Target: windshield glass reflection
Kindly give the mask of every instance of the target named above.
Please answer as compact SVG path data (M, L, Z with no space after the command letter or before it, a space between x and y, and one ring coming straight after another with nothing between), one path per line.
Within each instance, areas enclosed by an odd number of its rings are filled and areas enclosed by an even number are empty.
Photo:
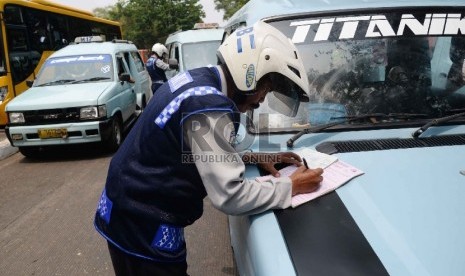
M221 41L211 41L182 44L183 49L182 54L183 52L183 59L185 66L185 70L189 70L191 69L209 65L217 65L217 58L216 54L217 50L220 45Z
M59 85L66 83L76 83L104 81L113 81L114 77L114 71L110 55L82 55L78 56L74 56L54 58L47 60L34 82L34 86Z
M296 131L302 128L327 123L348 116L371 113L406 113L425 114L430 118L448 115L450 111L465 108L465 72L464 68L465 50L465 38L461 35L458 21L452 21L452 14L442 13L441 21L433 21L440 16L430 12L418 13L404 11L400 13L386 13L352 16L350 21L348 15L316 18L312 17L270 22L292 39L304 61L310 85L310 97L308 102L301 102L296 117L287 117L272 109L278 99L270 95L265 103L253 113L253 121L257 130L278 131ZM389 118L390 122L403 120ZM364 122L353 122L350 124L360 124Z

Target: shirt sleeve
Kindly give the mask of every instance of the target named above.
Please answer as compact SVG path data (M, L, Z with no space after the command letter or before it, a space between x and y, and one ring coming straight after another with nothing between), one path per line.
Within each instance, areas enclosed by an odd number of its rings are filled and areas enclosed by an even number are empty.
M234 130L232 121L224 113L216 112L212 112L199 116L191 116L184 126L189 128L186 132L187 143L191 148L194 161L206 189L208 196L216 208L227 214L234 215L242 215L259 213L271 209L279 209L288 208L291 204L292 183L290 177L283 177L267 182L260 182L250 179L244 178L245 166L240 156L229 143L231 131ZM226 125L224 120L230 121Z
M158 58L155 63L155 65L165 71L169 70L169 64L165 63L162 59Z

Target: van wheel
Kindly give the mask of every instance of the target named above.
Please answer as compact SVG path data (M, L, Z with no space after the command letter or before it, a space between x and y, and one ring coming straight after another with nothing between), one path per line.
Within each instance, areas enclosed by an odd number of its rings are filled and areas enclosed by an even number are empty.
M107 150L111 152L115 152L118 149L122 142L123 137L122 126L121 120L117 117L114 117L111 122L111 128L110 135L106 141L103 141L104 145L104 146Z
M39 157L40 148L38 147L18 147L19 152L26 157L31 158L35 158Z

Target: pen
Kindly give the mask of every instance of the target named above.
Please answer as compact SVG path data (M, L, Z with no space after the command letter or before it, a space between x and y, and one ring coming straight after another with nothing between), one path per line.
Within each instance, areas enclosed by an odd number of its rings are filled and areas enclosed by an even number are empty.
M301 158L303 159L304 166L305 164L306 169L309 169L308 165L305 158Z

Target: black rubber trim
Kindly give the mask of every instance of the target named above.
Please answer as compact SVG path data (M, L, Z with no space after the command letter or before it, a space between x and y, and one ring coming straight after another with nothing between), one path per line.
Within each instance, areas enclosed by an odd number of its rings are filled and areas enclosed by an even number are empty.
M326 195L295 208L275 211L277 218L295 268L297 275L314 275L321 276L326 275L331 276L335 275L340 276L362 276L389 275L387 271L335 191Z
M428 147L450 146L459 145L465 145L465 135L461 134L459 135L444 135L421 138L397 138L381 139L359 140L335 141L329 141L318 144L315 148L317 151L328 154L340 153L374 151L379 150L404 149Z

